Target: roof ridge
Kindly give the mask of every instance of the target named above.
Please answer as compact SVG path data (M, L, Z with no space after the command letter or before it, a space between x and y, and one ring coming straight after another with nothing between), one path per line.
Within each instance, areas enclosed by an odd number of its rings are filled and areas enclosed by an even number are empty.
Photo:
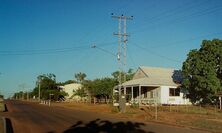
M138 66L142 69L143 68L147 68L160 69L173 70L178 70L174 68L159 67L149 66Z

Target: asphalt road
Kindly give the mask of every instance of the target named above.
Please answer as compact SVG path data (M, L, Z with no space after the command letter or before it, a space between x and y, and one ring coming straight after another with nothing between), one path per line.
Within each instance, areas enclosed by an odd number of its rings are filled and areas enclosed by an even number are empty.
M36 103L17 101L5 101L8 111L1 114L10 119L13 130L14 133L74 133L203 133L203 131L186 128L177 127L166 125L153 123L149 123L137 122L133 120L130 120L118 118L112 118L114 116L97 113L86 111L73 110L65 108L42 105Z

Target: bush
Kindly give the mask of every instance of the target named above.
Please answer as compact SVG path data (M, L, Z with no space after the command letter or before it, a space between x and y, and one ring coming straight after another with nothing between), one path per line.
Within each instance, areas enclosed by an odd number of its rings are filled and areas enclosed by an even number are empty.
M131 105L131 108L139 108L139 103L135 102L134 101Z

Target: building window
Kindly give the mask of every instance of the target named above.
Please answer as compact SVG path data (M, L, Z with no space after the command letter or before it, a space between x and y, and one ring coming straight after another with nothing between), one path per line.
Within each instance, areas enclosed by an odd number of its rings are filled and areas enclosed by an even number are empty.
M169 88L169 96L180 96L180 88Z

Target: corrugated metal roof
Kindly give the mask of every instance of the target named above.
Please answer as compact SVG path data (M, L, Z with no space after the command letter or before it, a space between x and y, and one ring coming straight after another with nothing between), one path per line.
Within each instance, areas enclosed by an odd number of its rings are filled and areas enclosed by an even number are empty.
M178 75L180 76L181 76L180 72L179 75L177 70L167 68L149 67L141 66L143 67L139 67L147 76L147 77L136 79L131 80L126 82L121 85L126 86L139 85L156 86L179 86L173 81L178 80L174 78L178 78Z

